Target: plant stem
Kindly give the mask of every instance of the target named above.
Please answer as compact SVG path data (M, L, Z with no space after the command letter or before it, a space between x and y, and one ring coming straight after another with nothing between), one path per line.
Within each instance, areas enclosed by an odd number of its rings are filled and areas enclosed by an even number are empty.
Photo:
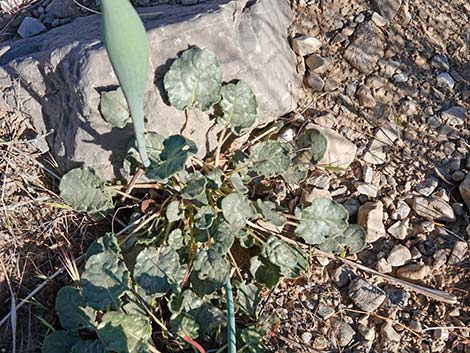
M225 136L227 129L227 125L225 125L223 129L219 138L219 141L216 149L215 158L215 166L216 168L219 166L220 160L220 155L222 146L224 142Z
M184 110L185 117L185 121L183 126L181 130L181 134L186 137L187 137L186 134L189 124L189 110L187 109Z
M227 320L228 320L227 324L228 346L228 353L236 353L236 328L235 319L234 306L232 289L231 282L229 277L226 282L225 287L227 303Z
M231 260L232 261L236 271L241 281L243 281L243 277L241 273L240 269L234 257L230 251L229 249L228 253Z

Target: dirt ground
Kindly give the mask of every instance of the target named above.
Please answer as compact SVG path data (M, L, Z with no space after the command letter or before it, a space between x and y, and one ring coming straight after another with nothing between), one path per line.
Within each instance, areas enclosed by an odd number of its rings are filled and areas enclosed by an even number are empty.
M344 175L320 171L320 175L328 175L328 185L323 186L337 202L358 206L372 200L384 204L384 223L387 230L398 221L393 215L403 202L412 210L399 221L407 224L407 237L400 239L388 233L352 259L372 269L397 277L402 266L386 271L381 267L397 244L406 247L412 255L412 262L426 269L427 273L413 282L428 288L445 291L457 297L457 304L448 304L403 288L379 275L372 275L356 268L346 269L340 262L318 257L312 258L311 271L298 281L286 281L264 297L263 310L280 317L280 324L266 342L271 352L470 352L469 307L469 263L468 250L470 211L459 193L460 178L470 172L470 3L464 0L429 0L402 1L399 11L392 20L384 24L373 13L379 9L372 2L357 0L295 0L292 4L295 13L290 35L304 34L318 39L324 44L315 54L329 61L328 67L317 75L324 83L320 90L313 90L304 58L299 57L298 70L305 74L305 91L297 111L284 118L294 131L309 122L330 127L358 145L358 157ZM44 146L44 136L38 136L19 105L15 111L0 111L0 352L12 352L14 340L16 352L38 352L45 332L58 321L53 312L55 293L71 279L64 271L49 281L49 277L62 269L67 259L79 257L95 237L107 230L107 226L75 213L63 204L57 192L59 170ZM371 45L376 41L383 46L382 61L369 73L360 72L348 62L346 50L358 35L358 29L367 22L376 29ZM431 178L438 180L432 195L445 201L455 213L455 221L431 221L416 212L413 206L421 184ZM348 293L348 283L359 276L388 294L383 305L371 313L358 309ZM382 128L391 122L399 135L395 142L379 146L385 162L376 164L368 153ZM454 85L451 89L443 88L436 79L440 71L434 59L436 55L445 56ZM455 106L468 110L462 124L450 125L441 120L442 112ZM367 173L372 173L370 184L379 185L378 195L372 197L359 193L357 181L363 181ZM2 33L13 33L18 20L4 21ZM11 306L32 294L31 298L15 311ZM14 314L16 325L5 317ZM464 250L457 257L455 248L459 246ZM351 224L357 220L357 214L353 212Z

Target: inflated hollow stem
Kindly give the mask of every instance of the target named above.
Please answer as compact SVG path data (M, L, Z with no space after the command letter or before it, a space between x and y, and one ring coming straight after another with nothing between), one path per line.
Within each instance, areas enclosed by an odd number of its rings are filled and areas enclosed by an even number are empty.
M147 153L144 132L144 98L148 75L149 57L148 45L146 32L143 24L136 11L128 0L101 0L102 20L102 28L103 40L111 63L127 102L133 123L135 134L137 147L144 167L148 167L150 163Z

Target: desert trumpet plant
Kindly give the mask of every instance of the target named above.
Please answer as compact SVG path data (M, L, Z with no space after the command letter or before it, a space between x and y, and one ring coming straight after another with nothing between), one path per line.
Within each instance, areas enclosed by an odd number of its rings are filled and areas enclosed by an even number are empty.
M139 16L129 1L130 0L101 0L102 22L102 31L104 43L113 68L119 81L122 90L126 99L135 131L137 147L143 164L147 168L150 163L147 153L144 135L144 98L147 81L149 54L147 38L146 32L143 24Z

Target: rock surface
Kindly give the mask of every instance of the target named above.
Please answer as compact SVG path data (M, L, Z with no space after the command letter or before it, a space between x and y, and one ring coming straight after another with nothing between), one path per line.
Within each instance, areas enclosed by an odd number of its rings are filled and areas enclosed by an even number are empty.
M20 26L18 30L18 34L23 38L27 38L35 36L46 30L46 28L38 19L30 17L25 17Z
M380 59L384 56L384 45L381 37L381 33L374 24L367 22L368 23L361 24L356 31L354 40L345 52L345 59L355 68L363 73L368 74L373 72L378 61Z
M3 97L10 107L16 107L15 97L21 96L23 100L23 111L30 116L36 129L43 133L54 130L54 134L49 137L50 148L61 168L66 170L82 164L95 168L99 174L107 178L119 177L122 160L134 131L130 125L120 130L112 127L103 120L98 110L101 92L116 87L117 81L100 40L99 16L88 16L75 19L72 23L56 28L38 37L3 44L0 48L0 86ZM155 14L143 17L147 30L151 55L148 87L146 94L146 129L167 136L180 132L185 120L184 113L168 106L162 96L162 77L171 62L183 50L193 45L210 49L216 54L221 64L224 81L243 79L251 86L257 97L259 122L263 123L292 110L296 103L301 80L295 70L295 55L287 42L287 29L290 24L291 10L288 2L263 0L249 1L215 0L187 7L163 5L143 10L143 12ZM217 129L211 128L215 123L205 114L197 112L191 114L188 129L189 137L197 143L200 157L214 147ZM17 85L18 77L24 85Z
M358 213L358 218L357 222L365 229L367 233L366 238L366 243L372 243L381 238L385 235L386 231L383 222L383 204L380 202L367 202L359 208Z
M364 311L371 312L375 311L384 301L386 297L385 292L379 288L374 286L362 278L358 277L352 281L350 285L348 290L348 294L357 307Z

